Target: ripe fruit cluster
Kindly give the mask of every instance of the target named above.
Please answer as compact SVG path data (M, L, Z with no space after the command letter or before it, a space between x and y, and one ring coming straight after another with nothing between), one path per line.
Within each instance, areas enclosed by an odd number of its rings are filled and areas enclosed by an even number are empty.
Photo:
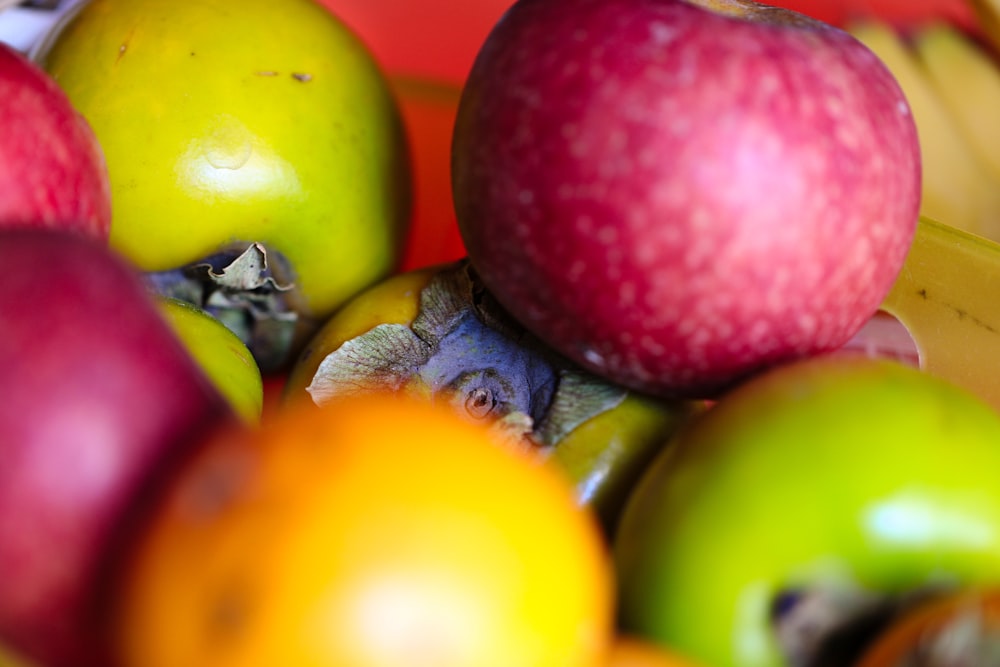
M1000 579L1000 395L983 360L1000 357L992 290L973 290L1000 275L1000 244L977 235L996 223L984 207L968 225L936 178L924 96L894 53L917 54L941 91L972 71L992 82L996 64L987 46L1000 6L979 0L949 27L913 28L904 45L899 14L882 31L852 23L853 32L749 0L516 0L482 42L459 96L445 96L455 117L448 168L465 258L420 247L420 151L405 96L439 89L385 70L387 42L361 41L337 12L338 0L89 0L53 28L28 56L0 44L0 569L0 667L341 667L766 667L990 660ZM989 171L992 126L979 112L934 93L955 134L941 143ZM908 363L856 354L880 309L907 325L917 349Z

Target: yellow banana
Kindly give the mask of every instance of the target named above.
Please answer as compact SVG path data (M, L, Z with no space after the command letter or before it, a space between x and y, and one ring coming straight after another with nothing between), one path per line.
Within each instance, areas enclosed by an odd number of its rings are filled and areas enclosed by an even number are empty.
M1000 240L1000 188L973 152L954 119L931 84L915 54L889 24L870 20L848 26L848 30L875 53L893 73L908 99L917 126L921 147L923 167L923 185L922 214L970 232Z
M901 273L882 305L883 310L897 319L908 331L917 347L920 367L930 373L944 378L975 393L1000 410L1000 384L997 380L997 370L1000 366L1000 244L923 217L919 222L915 238Z
M981 161L988 169L998 188L1000 188L1000 69L994 57L957 28L945 23L941 23L923 29L915 35L914 46L940 99L955 119L966 140Z

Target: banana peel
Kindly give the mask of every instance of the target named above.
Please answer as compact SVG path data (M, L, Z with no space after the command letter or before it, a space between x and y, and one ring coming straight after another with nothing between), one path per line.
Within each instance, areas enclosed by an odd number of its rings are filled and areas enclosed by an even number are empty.
M996 379L1000 364L1000 244L922 216L919 221L915 238L901 272L881 307L884 312L894 317L906 328L917 348L920 367L927 372L945 379L975 394L1000 410L1000 383Z
M1000 52L1000 0L970 0L970 4L973 9L982 32L999 54Z
M938 96L955 120L967 143L989 171L996 188L1000 189L1000 64L995 57L959 29L946 23L938 23L922 29L914 35L913 45Z
M921 211L924 215L972 233L1000 240L1000 189L974 153L955 120L932 85L916 55L892 26L881 21L867 20L847 26L848 31L875 53L891 71L908 99L917 127L921 146L923 169L923 195Z

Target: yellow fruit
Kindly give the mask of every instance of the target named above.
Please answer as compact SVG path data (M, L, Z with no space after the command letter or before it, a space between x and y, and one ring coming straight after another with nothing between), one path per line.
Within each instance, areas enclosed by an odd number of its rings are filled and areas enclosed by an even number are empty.
M175 333L185 345L191 355L240 417L250 422L260 420L263 406L263 383L261 373L250 351L238 337L210 314L178 299L162 298L157 303Z
M912 338L918 350L921 369L970 390L1000 410L1000 387L994 369L1000 365L1000 308L995 297L1000 291L1000 244L924 217L919 223L909 254L897 280L882 305L883 310L900 321Z
M282 412L257 431L229 431L216 438L181 475L141 542L126 577L117 617L116 638L125 667L599 667L611 638L613 589L606 550L592 517L578 508L565 481L534 459L499 445L484 430L443 409L387 395L368 395L317 408L303 404Z
M399 112L387 82L365 45L326 9L311 0L90 0L45 38L33 54L90 123L104 150L111 179L113 210L110 244L145 271L167 271L257 242L269 250L269 265L281 283L296 287L283 295L304 320L321 320L355 292L389 274L398 263L410 210L409 160Z
M687 660L674 653L645 640L636 637L626 636L618 636L614 643L606 667L698 667L695 663Z
M325 356L346 342L382 324L411 325L419 311L419 294L441 267L433 266L394 275L363 291L347 303L325 323L305 347L296 363L292 367L283 391L289 400L308 400L307 390Z
M931 83L937 92L939 98L954 118L967 143L994 179L995 187L1000 189L1000 89L1000 63L992 53L988 52L957 28L944 22L924 28L915 35L914 45Z

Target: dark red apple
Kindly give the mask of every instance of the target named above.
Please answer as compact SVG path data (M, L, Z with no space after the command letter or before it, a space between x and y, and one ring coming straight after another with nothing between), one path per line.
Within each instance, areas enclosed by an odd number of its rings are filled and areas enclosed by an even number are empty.
M117 547L123 545L145 497L202 430L229 417L228 407L162 318L138 274L97 240L62 231L9 229L0 233L0 456L0 643L46 667L103 667L101 606Z
M873 315L899 271L915 229L920 198L920 155L916 130L906 99L889 71L866 47L839 29L792 12L741 0L518 0L492 31L477 57L461 100L453 141L453 188L459 224L471 261L497 299L528 328L582 366L632 388L664 395L708 396L765 366L840 347Z
M65 94L47 74L10 46L0 42L0 227L45 227L69 229L101 239L108 239L111 219L110 185L102 149L86 121L74 108Z

